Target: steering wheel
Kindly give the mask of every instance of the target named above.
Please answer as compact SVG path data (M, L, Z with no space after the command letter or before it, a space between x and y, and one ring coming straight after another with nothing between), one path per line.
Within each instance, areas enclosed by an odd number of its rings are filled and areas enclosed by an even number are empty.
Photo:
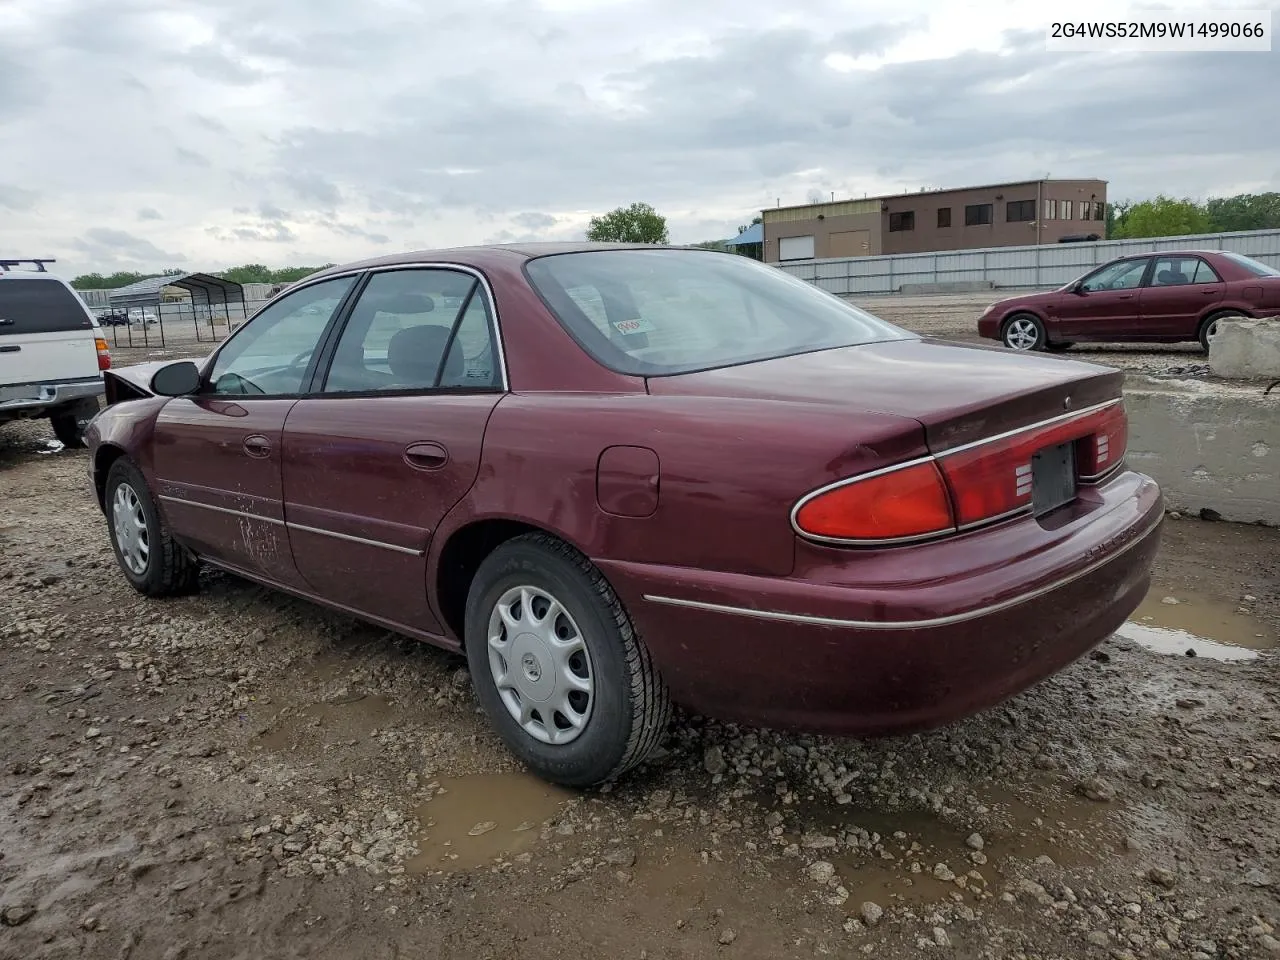
M295 357L286 368L286 372L303 365L305 361L309 361L314 352L315 348L313 347L302 352Z
M255 394L262 395L266 392L256 384L233 372L228 372L220 376L214 385L214 393L233 395L237 393L242 395ZM233 391L226 387L230 384L234 384L238 388Z

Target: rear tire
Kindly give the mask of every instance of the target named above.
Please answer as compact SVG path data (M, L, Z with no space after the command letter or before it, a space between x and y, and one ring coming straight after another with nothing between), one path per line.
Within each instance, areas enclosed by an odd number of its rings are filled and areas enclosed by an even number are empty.
M198 561L188 550L173 539L167 525L158 512L141 471L131 461L122 457L113 463L108 473L105 491L105 509L110 540L121 570L135 591L151 597L175 596L194 592L197 586L199 569Z
M100 410L99 402L96 398L88 397L76 401L58 410L49 417L55 436L62 445L67 448L77 449L85 446L84 438L87 427Z
M1019 313L1007 318L1001 330L1001 343L1008 348L1022 352L1044 349L1047 339L1043 323L1032 313Z
M1198 339L1206 355L1210 349L1209 340L1215 333L1218 322L1222 320L1235 319L1248 319L1247 315L1240 311L1228 310L1212 314L1203 321L1198 332Z
M533 772L550 782L580 788L611 781L645 760L659 744L668 726L671 709L667 688L621 602L597 568L570 546L546 534L528 534L503 543L482 562L470 587L465 620L466 650L472 681L483 708L509 749Z

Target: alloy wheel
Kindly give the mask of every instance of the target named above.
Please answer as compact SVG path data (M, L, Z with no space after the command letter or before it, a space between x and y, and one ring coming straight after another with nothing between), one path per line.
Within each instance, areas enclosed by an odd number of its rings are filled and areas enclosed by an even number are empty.
M490 613L487 635L488 659L492 677L505 709L529 736L542 743L558 746L572 742L586 729L594 703L594 679L591 660L584 636L564 605L545 589L524 585L505 590Z
M1004 334L1004 341L1007 347L1017 350L1030 350L1035 346L1039 338L1039 332L1035 321L1025 317L1019 317L1011 320Z

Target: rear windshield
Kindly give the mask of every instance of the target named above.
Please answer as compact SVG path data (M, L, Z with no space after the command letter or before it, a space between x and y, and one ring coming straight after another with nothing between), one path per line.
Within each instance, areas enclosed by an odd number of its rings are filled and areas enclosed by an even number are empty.
M29 334L92 329L92 323L80 299L60 282L24 278L0 277L0 335Z
M530 259L525 268L532 284L568 331L598 362L621 373L642 376L672 375L845 346L916 337L780 270L739 255L691 250L628 250L560 254Z
M1223 256L1249 272L1256 276L1280 276L1280 270L1246 256L1232 252L1223 252Z

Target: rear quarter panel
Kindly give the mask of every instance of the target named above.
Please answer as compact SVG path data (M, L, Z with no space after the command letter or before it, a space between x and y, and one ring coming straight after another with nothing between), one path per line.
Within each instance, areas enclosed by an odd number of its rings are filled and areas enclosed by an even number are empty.
M790 509L800 496L832 481L925 453L923 429L916 421L886 414L852 414L829 406L750 399L633 395L517 394L502 399L488 424L477 483L441 526L433 548L436 557L450 533L475 520L497 518L519 520L561 536L594 559L616 559L755 574L787 575L794 565L795 536L790 524ZM613 445L653 450L659 465L657 508L647 517L625 517L604 511L597 499L597 467L603 452Z

